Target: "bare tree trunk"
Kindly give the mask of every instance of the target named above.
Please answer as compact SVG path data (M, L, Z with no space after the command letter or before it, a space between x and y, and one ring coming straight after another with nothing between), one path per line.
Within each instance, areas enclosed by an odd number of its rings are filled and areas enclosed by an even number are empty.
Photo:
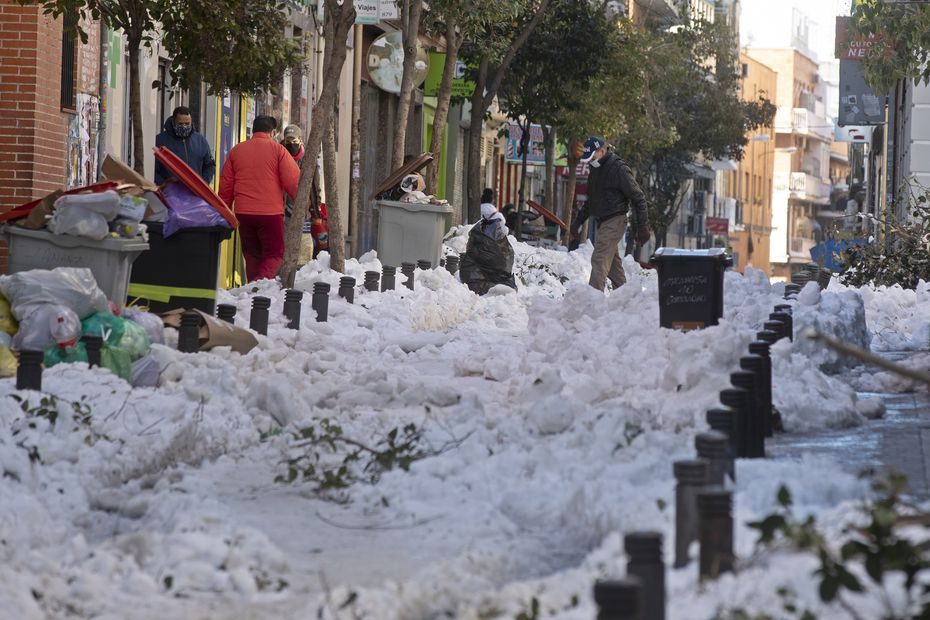
M577 171L578 159L575 154L578 144L578 139L572 139L568 146L567 163L569 170L568 180L566 186L566 195L564 205L564 211L565 215L563 219L566 223L567 227L565 243L566 247L570 247L573 224L573 214L575 198L574 197L577 184Z
M543 206L555 213L555 169L554 165L555 135L555 129L550 126L542 125L545 154L545 194Z
M466 192L469 220L474 222L480 214L480 207L477 201L481 191L480 166L480 151L481 129L484 116L496 96L504 77L516 54L539 24L543 17L548 5L548 0L539 0L536 12L513 41L498 67L491 83L487 85L488 69L488 60L485 56L481 61L475 93L472 98L471 122L468 139L468 168Z
M332 114L328 123L326 134L322 143L323 164L327 203L327 215L329 230L329 251L331 258L330 265L333 270L344 273L345 267L345 239L338 199L338 181L335 146L336 116Z
M133 170L144 176L145 153L142 123L141 102L140 54L142 45L142 39L141 34L127 32L127 44L129 55L129 85L130 115L133 144Z
M402 16L404 53L403 72L399 96L400 98L392 157L392 171L402 166L406 150L406 138L408 121L412 104L414 85L414 75L418 46L420 19L422 11L423 0L403 0Z
M358 221L358 214L360 202L361 183L360 172L360 129L361 107L361 59L362 37L362 25L355 25L353 53L353 79L351 141L351 166L349 196L349 223L351 255L356 257L360 255L358 247L359 240Z
M437 106L433 122L433 132L429 151L434 154L434 159L427 165L426 180L427 193L438 194L438 185L441 147L443 135L447 125L454 75L458 57L458 52L464 38L456 32L456 23L451 19L446 28L446 36L447 48L443 72L437 97Z
M480 61L475 89L471 99L470 121L467 144L466 177L466 182L464 199L467 207L462 211L467 215L466 222L476 222L480 216L480 205L479 201L481 180L480 179L480 145L484 113L484 98L483 93L486 84L489 65L489 60L485 57Z
M323 139L333 116L336 91L340 75L347 56L346 39L355 19L354 5L350 2L339 4L337 0L324 0L326 21L324 25L325 44L323 74L323 81L311 121L311 130L305 145L305 156L301 166L301 173L295 204L295 214L305 214L310 204L312 183ZM298 266L300 239L304 217L292 217L286 221L285 238L285 251L281 270L282 284L286 287L292 287ZM330 231L330 246L344 244L344 238L338 238Z

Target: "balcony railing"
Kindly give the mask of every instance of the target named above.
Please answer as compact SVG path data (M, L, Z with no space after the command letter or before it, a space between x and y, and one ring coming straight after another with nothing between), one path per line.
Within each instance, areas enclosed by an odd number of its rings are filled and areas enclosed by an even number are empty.
M825 200L829 201L830 189L829 184L823 182L820 178L801 172L791 172L789 178L788 189L794 199L820 202Z
M833 138L833 126L832 122L816 114L805 108L793 108L791 117L793 132L803 135L816 137L828 142L832 142Z

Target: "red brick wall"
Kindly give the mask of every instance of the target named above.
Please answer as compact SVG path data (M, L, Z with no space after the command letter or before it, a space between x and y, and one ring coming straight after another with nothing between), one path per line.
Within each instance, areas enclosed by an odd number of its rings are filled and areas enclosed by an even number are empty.
M62 20L52 20L35 7L22 7L7 0L0 0L0 212L60 188L65 184L67 134L69 115L60 111L61 52ZM4 246L0 251L0 264L5 270L7 251Z

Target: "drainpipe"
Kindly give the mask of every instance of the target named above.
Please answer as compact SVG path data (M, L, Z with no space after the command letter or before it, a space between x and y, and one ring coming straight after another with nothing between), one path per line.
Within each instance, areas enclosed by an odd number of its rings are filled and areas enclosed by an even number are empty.
M99 58L99 88L97 142L97 180L101 179L101 171L103 160L106 154L107 113L108 91L108 78L109 68L108 55L109 51L108 28L101 19L99 26L100 35Z

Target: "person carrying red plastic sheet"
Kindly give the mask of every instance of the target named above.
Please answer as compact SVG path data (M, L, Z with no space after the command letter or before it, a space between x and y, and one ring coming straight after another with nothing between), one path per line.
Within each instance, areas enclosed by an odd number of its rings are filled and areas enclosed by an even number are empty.
M272 137L278 124L272 116L257 116L253 122L253 137L237 145L230 152L221 172L219 196L228 204L232 205L239 222L239 229L248 281L275 278L284 255L284 193L295 199L300 170L291 154Z

